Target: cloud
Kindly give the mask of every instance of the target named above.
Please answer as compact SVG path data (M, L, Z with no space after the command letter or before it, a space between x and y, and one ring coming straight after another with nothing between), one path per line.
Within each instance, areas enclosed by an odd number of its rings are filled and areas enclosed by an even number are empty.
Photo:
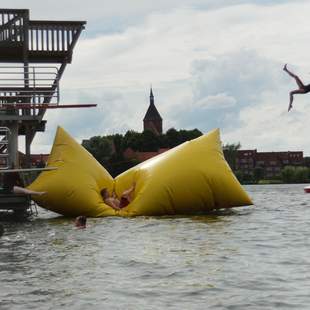
M261 56L254 51L240 50L240 51L218 56L213 59L203 60L194 60L192 64L191 76L186 84L190 85L191 95L176 111L175 106L169 111L170 117L174 117L179 120L179 127L196 127L205 132L217 127L221 128L224 132L243 126L244 119L240 118L240 112L251 106L256 106L262 104L266 98L266 94L281 94L283 82L285 81L285 77L280 70L281 64Z
M116 0L112 1L108 0L94 0L87 2L80 0L62 0L60 4L52 0L46 0L43 2L36 0L28 0L26 4L24 0L2 0L2 7L9 8L30 8L32 19L55 19L55 15L60 20L72 19L81 20L88 20L92 23L103 25L105 23L109 25L114 24L113 28L117 26L117 22L126 25L131 24L134 19L139 23L146 16L156 12L162 13L180 8L187 7L203 10L214 10L222 8L250 3L260 5L275 5L290 2L290 0L200 0L159 0L155 1L149 0L128 0L130 1ZM303 1L294 1L297 2L305 2Z
M57 124L61 125L78 139L109 133L124 132L129 129L142 130L142 120L148 106L149 86L153 85L156 105L164 120L164 128L197 128L205 132L215 127L221 127L225 142L240 141L244 146L262 148L292 148L296 146L307 148L307 138L301 124L306 123L305 113L297 112L308 109L306 96L297 97L293 112L283 114L287 108L288 91L295 86L293 81L280 70L285 62L294 64L293 69L303 77L308 78L310 64L308 52L310 48L310 35L308 31L308 14L310 3L305 1L192 0L150 1L143 0L121 1L94 0L90 3L68 0L61 1L61 11L54 1L41 2L31 0L26 3L31 10L31 16L36 19L67 19L88 20L88 24L74 52L72 64L68 66L61 82L61 93L62 103L98 103L97 109L85 109L50 111L45 115L48 120L46 133L36 135L33 150L45 149L51 144ZM3 7L24 7L24 0L3 0ZM287 133L289 127L294 134ZM298 135L297 128L302 131Z
M234 107L236 103L236 99L234 97L230 96L229 96L225 93L217 93L219 94L207 96L201 99L195 103L197 107L199 107L207 109L215 109L213 108L220 109L224 109Z

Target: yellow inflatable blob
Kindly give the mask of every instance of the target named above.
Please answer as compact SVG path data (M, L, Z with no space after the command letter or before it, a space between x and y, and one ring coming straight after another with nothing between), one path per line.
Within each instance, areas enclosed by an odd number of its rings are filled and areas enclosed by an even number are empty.
M94 217L117 215L122 216L196 214L203 213L215 209L227 208L252 204L251 200L234 175L224 158L220 141L219 130L217 129L196 139L184 143L164 153L150 159L130 169L113 179L107 171L80 145L61 128L58 128L53 147L48 162L48 166L59 168L55 170L42 172L28 188L38 191L46 191L47 195L31 197L41 206L64 215L74 216L83 215ZM132 202L126 207L117 212L103 202L100 192L103 188L108 188L111 194L114 189L118 197L135 183L136 185Z

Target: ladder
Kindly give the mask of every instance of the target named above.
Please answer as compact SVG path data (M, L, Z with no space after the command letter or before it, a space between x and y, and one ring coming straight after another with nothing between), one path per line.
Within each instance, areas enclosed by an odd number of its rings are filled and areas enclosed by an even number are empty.
M10 131L9 128L5 127L0 127L0 170L7 169L9 168L9 154L8 147Z

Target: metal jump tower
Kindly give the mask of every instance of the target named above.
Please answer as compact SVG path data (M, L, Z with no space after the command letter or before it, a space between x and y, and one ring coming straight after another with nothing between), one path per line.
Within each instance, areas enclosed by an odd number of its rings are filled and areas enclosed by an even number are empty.
M86 107L95 105L60 105L59 94L59 83L67 64L71 62L74 47L86 23L85 21L54 21L30 20L29 9L0 9L0 138L0 166L8 168L12 164L18 165L18 136L25 136L25 149L27 165L30 165L30 152L31 144L36 133L45 130L46 121L43 119L46 109L68 107Z

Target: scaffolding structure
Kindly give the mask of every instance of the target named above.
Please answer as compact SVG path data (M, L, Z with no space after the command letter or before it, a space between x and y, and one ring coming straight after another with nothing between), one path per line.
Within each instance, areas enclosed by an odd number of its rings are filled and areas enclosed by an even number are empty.
M23 173L35 170L43 170L49 168L36 169L30 168L31 144L36 133L45 131L46 122L43 118L47 109L86 107L92 107L96 104L80 104L64 105L60 104L60 98L59 83L67 65L71 63L73 50L86 23L85 21L58 21L30 20L29 9L0 9L0 180L7 173ZM0 188L0 215L4 211L22 215L32 213L31 196L4 192L6 191ZM18 136L25 136L26 169L19 169L18 146ZM18 169L12 170L13 165Z
M31 144L36 133L44 131L46 122L43 118L47 109L66 107L86 107L95 105L60 105L59 83L66 67L72 60L72 54L79 37L85 26L86 21L54 21L30 20L29 9L0 9L0 128L6 128L8 134L6 143L0 141L0 168L7 168L13 164L18 168L18 136L25 136L25 151L27 166L30 167Z

